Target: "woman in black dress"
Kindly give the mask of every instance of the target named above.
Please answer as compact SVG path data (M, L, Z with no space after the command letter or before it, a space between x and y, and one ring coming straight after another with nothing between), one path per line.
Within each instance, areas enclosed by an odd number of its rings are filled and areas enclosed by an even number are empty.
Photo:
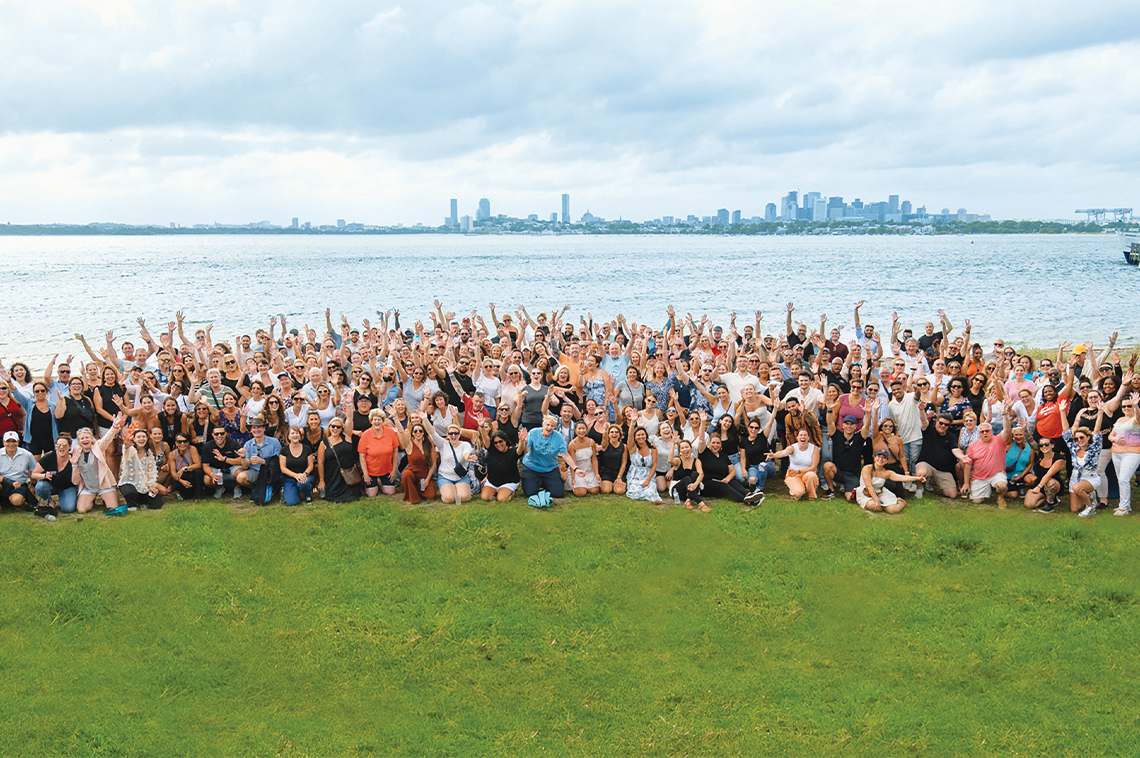
M325 500L337 502L350 502L359 498L359 484L349 485L342 475L342 463L352 468L357 466L358 456L351 442L344 437L344 423L339 417L332 419L327 428L327 433L317 452L318 488Z

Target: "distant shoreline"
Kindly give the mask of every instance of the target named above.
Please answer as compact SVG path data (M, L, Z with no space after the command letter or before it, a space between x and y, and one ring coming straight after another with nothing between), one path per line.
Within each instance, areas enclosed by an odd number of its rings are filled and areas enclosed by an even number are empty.
M668 226L622 221L588 225L578 224L564 226L509 219L464 231L449 227L365 227L355 223L348 228L324 228L302 229L287 227L226 226L193 228L103 223L82 225L60 224L0 224L0 236L302 236L452 235L460 236L529 235L535 236L634 235L670 236L782 236L877 235L1070 234L1094 235L1109 233L1126 228L1123 224L1102 226L1085 222L1066 223L1043 221L987 221L928 224L886 223L824 223L800 222L790 225L777 223L687 226Z

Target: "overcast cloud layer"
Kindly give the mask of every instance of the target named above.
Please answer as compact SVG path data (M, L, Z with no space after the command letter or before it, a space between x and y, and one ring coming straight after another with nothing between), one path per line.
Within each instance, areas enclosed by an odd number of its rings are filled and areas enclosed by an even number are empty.
M495 213L547 215L560 208L560 193L571 192L575 219L587 208L606 218L715 213L722 206L756 216L790 189L875 201L894 193L933 210L962 207L1004 218L1069 218L1076 207L1136 205L1140 157L1140 4L1132 0L1093 2L855 2L765 3L677 1L360 2L355 0L0 2L0 222L230 222L308 220L440 224L453 196L466 214L486 195Z

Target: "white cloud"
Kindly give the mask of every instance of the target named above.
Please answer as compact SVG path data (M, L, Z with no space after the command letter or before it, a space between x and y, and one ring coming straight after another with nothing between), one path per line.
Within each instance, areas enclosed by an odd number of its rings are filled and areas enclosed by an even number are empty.
M1137 102L1140 5L1116 0L1090 3L1076 16L1061 2L891 4L880 2L753 3L529 0L381 5L363 0L246 2L0 2L0 204L11 221L75 220L194 221L355 215L362 222L439 221L453 195L470 209L481 195L493 198L498 213L550 212L563 190L600 215L639 218L740 206L750 216L791 187L871 200L896 192L932 207L963 206L1004 216L1067 216L1077 204L1134 204L1140 110Z

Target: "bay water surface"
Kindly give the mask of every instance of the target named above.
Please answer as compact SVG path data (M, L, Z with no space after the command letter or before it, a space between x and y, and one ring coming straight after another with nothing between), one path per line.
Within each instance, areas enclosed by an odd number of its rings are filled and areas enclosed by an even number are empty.
M973 338L987 346L996 336L1018 345L1048 349L1064 339L1105 344L1109 333L1120 330L1120 347L1133 347L1140 339L1140 271L1123 264L1120 241L1112 235L910 236L462 236L458 235L276 236L221 235L133 237L0 237L5 306L0 313L0 359L25 361L38 371L53 354L82 353L72 334L80 331L97 347L108 329L138 342L136 318L143 316L155 337L179 309L186 311L188 328L212 322L215 341L267 326L269 314L286 313L291 327L307 324L323 332L324 310L331 307L335 324L343 312L355 326L381 309L399 308L403 326L428 318L434 298L462 316L477 308L489 322L488 301L494 301L501 315L523 303L533 315L569 304L572 316L592 312L595 318L611 318L620 311L633 321L664 325L666 305L724 324L735 309L741 328L761 309L765 333L783 330L787 301L796 303L795 318L817 328L822 311L851 338L854 303L865 298L861 318L888 333L893 312L917 332L945 308L959 334L967 317L973 322Z

